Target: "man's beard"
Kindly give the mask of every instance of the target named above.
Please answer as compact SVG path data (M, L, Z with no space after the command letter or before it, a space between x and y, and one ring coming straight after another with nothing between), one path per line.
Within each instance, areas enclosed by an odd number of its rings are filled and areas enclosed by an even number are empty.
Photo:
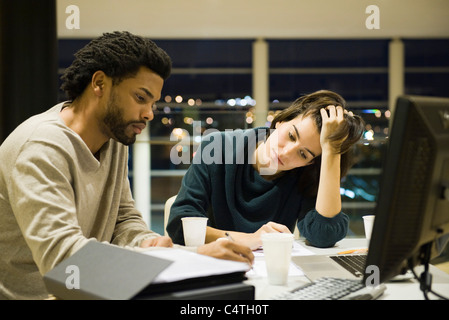
M126 136L126 129L134 123L144 123L141 121L135 121L125 122L123 119L123 112L119 107L117 102L116 95L111 91L110 99L108 103L105 117L103 118L103 122L105 125L107 130L112 134L112 138L117 141L125 145L129 145L133 144L136 140L136 133L132 132L131 136Z

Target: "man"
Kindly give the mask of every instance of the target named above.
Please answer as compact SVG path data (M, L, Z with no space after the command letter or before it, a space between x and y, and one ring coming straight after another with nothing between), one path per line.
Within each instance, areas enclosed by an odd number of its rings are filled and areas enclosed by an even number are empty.
M16 128L0 147L0 299L40 299L48 296L41 276L78 250L89 241L100 241L129 247L174 246L170 238L161 236L149 230L134 206L129 185L127 168L128 154L128 145L135 142L136 137L153 118L152 108L160 97L162 88L171 71L171 61L167 54L151 41L125 32L108 33L92 41L75 55L75 59L62 77L63 83L62 87L70 100L56 105L46 112L29 119ZM198 248L196 252L220 258L252 262L253 256L249 248L227 241L219 241Z

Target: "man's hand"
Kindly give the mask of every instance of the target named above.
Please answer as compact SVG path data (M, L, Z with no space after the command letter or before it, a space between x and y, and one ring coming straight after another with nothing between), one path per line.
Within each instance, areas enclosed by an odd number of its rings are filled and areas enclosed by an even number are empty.
M139 246L143 248L152 247L173 247L173 243L170 237L165 236L161 236L159 237L143 240Z
M204 245L199 247L197 251L200 254L207 255L213 257L227 260L231 260L248 263L250 265L252 265L254 260L254 256L250 248L236 243L232 241L226 240L219 240Z

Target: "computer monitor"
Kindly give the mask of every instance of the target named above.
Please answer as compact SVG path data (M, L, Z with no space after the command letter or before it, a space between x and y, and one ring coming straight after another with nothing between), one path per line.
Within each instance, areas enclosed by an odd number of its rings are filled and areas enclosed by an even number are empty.
M378 266L379 282L383 283L415 266L422 264L428 266L429 260L440 252L437 239L449 233L449 98L422 97L416 96L403 96L398 98L388 141L375 214L375 220L369 247L366 266ZM365 274L365 282L371 274Z

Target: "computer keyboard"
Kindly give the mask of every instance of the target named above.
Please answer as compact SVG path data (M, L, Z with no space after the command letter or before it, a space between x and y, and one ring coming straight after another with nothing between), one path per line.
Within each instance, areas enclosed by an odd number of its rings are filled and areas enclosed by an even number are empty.
M324 277L319 279L316 281L283 293L277 295L271 298L277 300L370 300L378 298L385 290L385 286L381 285L376 287L367 287L359 280Z

